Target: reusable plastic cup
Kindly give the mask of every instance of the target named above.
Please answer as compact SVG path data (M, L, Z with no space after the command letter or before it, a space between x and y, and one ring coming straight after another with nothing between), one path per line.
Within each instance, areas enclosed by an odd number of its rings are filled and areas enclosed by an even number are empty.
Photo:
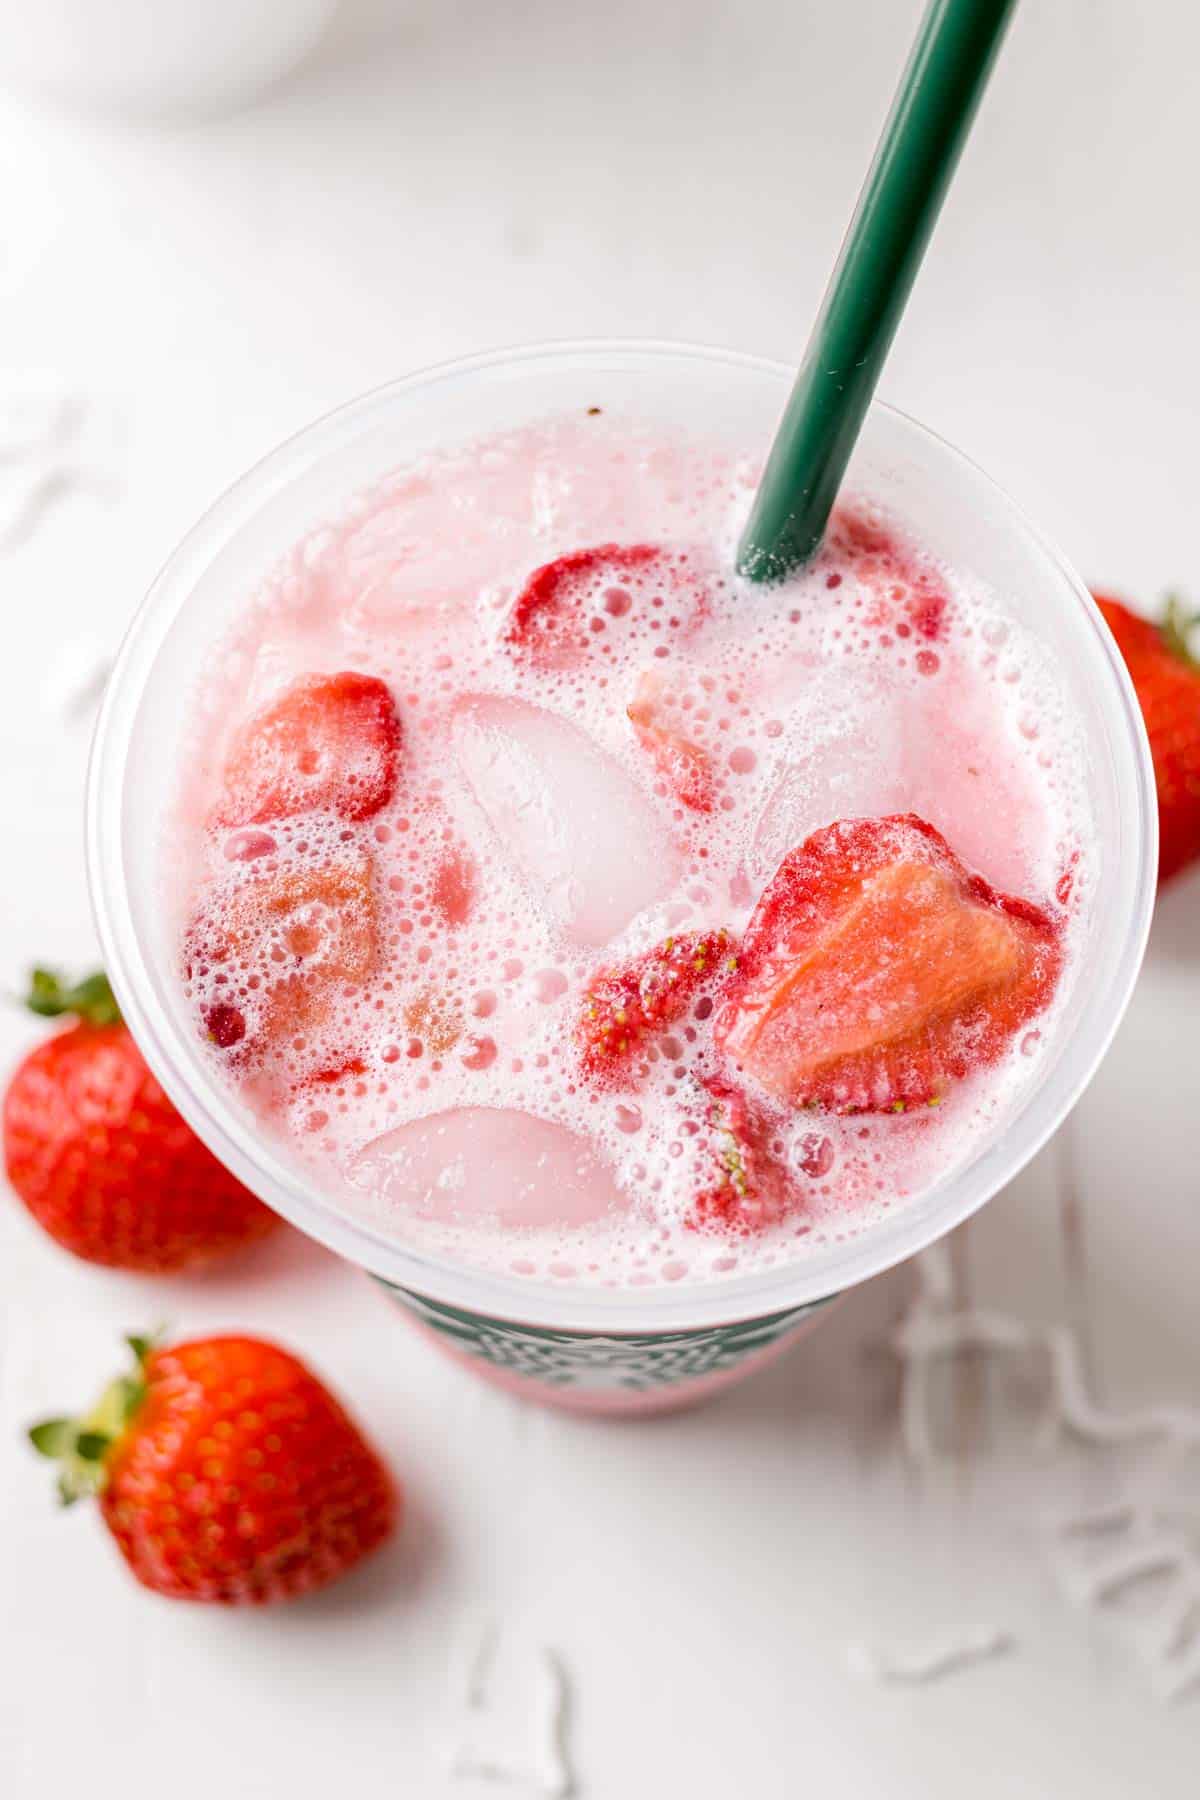
M161 904L161 826L174 797L190 690L209 650L286 550L379 478L423 453L587 406L766 447L788 393L792 371L759 359L664 343L598 342L535 347L464 359L396 382L345 406L277 449L219 499L173 554L133 621L109 685L97 728L89 780L87 835L92 898L109 973L128 1024L165 1090L204 1141L256 1194L299 1228L371 1273L404 1312L477 1371L539 1400L596 1411L669 1410L740 1378L790 1344L837 1294L912 1255L959 1224L1016 1175L1062 1121L1103 1057L1130 996L1147 937L1156 877L1156 818L1152 770L1137 702L1111 638L1081 581L1005 495L973 463L909 418L877 403L870 413L848 480L899 513L936 555L1000 592L1049 649L1085 728L1099 851L1097 885L1071 988L1037 1075L967 1163L869 1230L753 1273L677 1286L586 1288L457 1263L347 1214L211 1073L182 993L178 945Z

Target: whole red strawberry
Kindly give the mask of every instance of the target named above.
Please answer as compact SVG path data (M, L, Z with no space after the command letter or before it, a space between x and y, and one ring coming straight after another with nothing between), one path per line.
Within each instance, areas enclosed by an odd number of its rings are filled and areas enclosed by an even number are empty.
M137 1272L172 1272L237 1249L260 1238L279 1221L215 1159L185 1123L150 1072L120 1016L106 978L99 974L69 989L53 973L35 970L28 1005L41 1016L73 1015L75 1022L30 1052L12 1077L3 1104L4 1155L9 1182L34 1218L64 1248L86 1261Z
M1200 667L1188 648L1189 632L1200 620L1187 616L1177 600L1171 600L1161 626L1137 615L1118 600L1097 594L1096 599L1132 677L1146 724L1156 778L1160 830L1159 881L1164 882L1200 856Z
M393 1534L401 1497L386 1467L339 1403L297 1358L270 1343L248 1337L222 1336L158 1348L142 1337L128 1340L137 1360L134 1372L115 1381L85 1418L47 1420L29 1432L36 1450L60 1463L59 1493L65 1503L96 1493L103 1519L132 1573L143 1585L165 1596L230 1605L285 1601L325 1585L346 1572Z

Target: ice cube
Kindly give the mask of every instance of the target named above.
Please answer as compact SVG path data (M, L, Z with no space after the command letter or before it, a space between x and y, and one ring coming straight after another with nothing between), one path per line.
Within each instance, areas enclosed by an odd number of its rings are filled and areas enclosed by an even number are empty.
M1036 804L1027 769L996 725L994 704L961 661L952 680L901 684L885 672L828 670L806 686L798 684L790 714L785 709L784 763L755 826L746 871L754 888L769 878L784 856L818 828L841 818L913 811L940 830L967 864L1003 887L1021 892L1049 856L1044 809Z
M936 682L911 705L906 721L905 764L908 780L908 805L942 831L966 864L1000 886L1019 893L1039 880L1036 872L1053 864L1053 844L1045 805L1039 801L1027 760L1013 754L1012 746L995 717L995 703L968 669L959 667L954 683Z
M457 714L454 733L457 758L502 847L572 940L584 945L603 945L670 888L677 876L676 856L647 799L621 767L577 727L541 707L513 699L481 695L463 702Z
M756 823L749 856L750 874L761 881L769 878L784 857L815 830L842 817L883 815L908 809L911 794L897 694L869 676L838 670L809 681L786 727L784 765Z
M511 482L492 493L495 482L480 471L456 471L448 465L439 478L436 471L401 476L379 491L364 519L332 545L326 559L327 577L340 595L343 621L366 635L400 625L420 629L460 615L465 601L495 580L497 568L504 568L504 545L497 521L519 517L526 505L521 482Z
M357 1155L349 1174L356 1187L438 1223L494 1222L504 1229L523 1227L576 1227L619 1214L628 1204L610 1172L586 1139L561 1125L519 1110L464 1106L412 1121L374 1140Z

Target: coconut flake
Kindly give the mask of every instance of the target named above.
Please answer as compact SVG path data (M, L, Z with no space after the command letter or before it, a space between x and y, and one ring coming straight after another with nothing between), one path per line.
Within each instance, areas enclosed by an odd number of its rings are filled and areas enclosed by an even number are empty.
M860 1644L851 1646L847 1652L847 1665L853 1675L878 1682L911 1685L925 1685L979 1663L1007 1653L1016 1647L1016 1637L1010 1632L1000 1627L980 1627L948 1634L945 1638L918 1649L899 1652L879 1651Z

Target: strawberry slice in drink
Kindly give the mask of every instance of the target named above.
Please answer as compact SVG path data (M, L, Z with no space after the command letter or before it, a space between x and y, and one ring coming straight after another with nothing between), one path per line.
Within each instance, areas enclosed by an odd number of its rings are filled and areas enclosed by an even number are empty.
M700 1188L684 1220L687 1227L695 1231L741 1237L752 1236L778 1223L799 1206L802 1199L783 1162L783 1144L773 1132L770 1116L739 1089L724 1080L711 1079L703 1083L704 1118L700 1142Z
M360 986L378 966L379 938L371 857L348 849L325 863L271 869L222 887L192 924L186 943L186 974L199 1003L206 1036L220 1049L234 1051L241 1057L285 1045L328 1018L337 991Z
M645 544L606 544L572 551L534 570L527 578L508 614L501 638L511 651L543 669L573 667L595 653L609 654L616 634L636 629L664 644L680 639L707 614L708 605L704 590L686 555Z
M896 1111L939 1102L951 1083L1000 1058L1019 1029L1050 1002L1062 962L1059 927L1049 914L1029 902L1003 894L969 871L935 829L913 814L843 821L815 833L784 859L759 901L744 938L740 964L717 1022L715 1037L731 1063L787 1107L818 1106L839 1112Z
M725 930L671 936L649 951L620 966L605 969L592 978L586 991L577 1030L583 1065L589 1077L610 1079L623 1075L648 1038L680 1021L689 1010L696 1009L699 1017L712 1010L713 999L737 966L732 940Z
M361 821L376 815L390 800L397 784L402 729L389 687L375 677L345 671L331 675L310 675L293 682L280 697L251 717L236 734L224 770L223 794L214 813L215 823L229 827L259 824L313 810L327 810L348 821Z
M648 752L672 793L690 810L707 813L712 811L716 795L716 783L712 763L707 753L685 734L684 714L665 679L655 670L646 670L639 678L634 698L627 708L627 715L643 748Z
M943 576L922 552L909 545L866 510L852 505L838 507L832 516L819 563L829 562L838 581L840 568L847 565L857 581L877 592L882 602L899 604L899 636L910 636L930 644L945 638L951 603ZM889 622L892 605L886 604L879 623Z
M469 919L474 909L479 887L479 871L476 861L463 846L451 843L439 858L433 875L430 897L431 905L443 922L452 927L461 926Z

